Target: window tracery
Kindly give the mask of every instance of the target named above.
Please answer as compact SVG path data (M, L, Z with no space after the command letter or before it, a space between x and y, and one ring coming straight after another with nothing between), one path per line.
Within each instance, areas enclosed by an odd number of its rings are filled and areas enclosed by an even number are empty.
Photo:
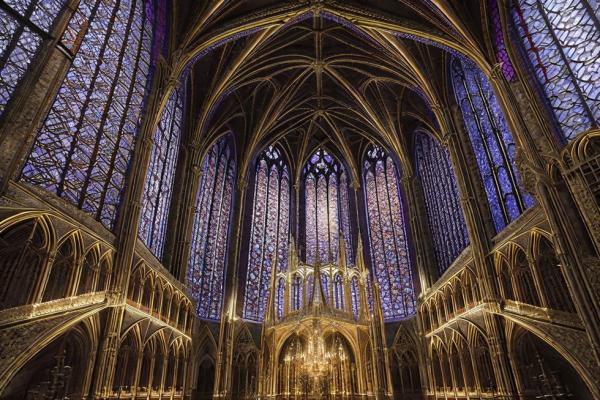
M377 146L371 146L367 153L363 168L363 174L365 183L367 210L372 266L376 277L379 284L383 314L386 319L396 319L406 317L415 313L415 297L408 243L407 230L398 177L398 173L391 157L381 148Z
M183 111L183 89L173 91L162 114L153 138L153 146L150 161L146 175L138 233L139 236L149 249L160 259L162 256L166 231L167 220L173 187L181 134Z
M547 97L565 139L570 140L586 130L597 126L600 119L600 89L597 83L600 79L600 9L594 0L552 0L548 1L530 0L517 0L513 9L513 18L534 71Z
M269 146L258 158L256 166L253 209L247 272L244 300L244 318L259 322L263 320L270 288L271 274L286 270L289 232L290 194L290 179L288 169L281 152L277 147ZM278 271L273 271L273 264L275 260Z
M514 79L515 73L514 68L510 59L508 53L505 43L504 38L498 5L498 0L489 0L490 16L493 32L492 31L494 49L496 56L496 58L501 65L501 70L506 80L511 81Z
M192 295L198 301L197 313L200 318L216 320L220 317L223 299L227 244L233 196L233 188L235 176L235 160L224 137L210 148L203 163L194 216L194 221L189 262L189 271L188 280Z
M488 81L480 70L474 65L466 61L462 61L458 58L454 58L452 62L452 79L457 102L460 106L486 192L496 231L499 232L528 208L533 205L533 198L522 190L519 174L515 167L516 147L502 110Z
M415 137L415 157L416 171L420 179L423 191L428 222L433 243L434 252L437 260L439 275L443 273L469 244L469 239L463 212L460 202L458 189L452 165L447 152L440 143L426 133L419 131Z
M318 249L320 262L326 264L338 261L340 233L346 242L346 259L348 263L352 263L352 252L348 196L348 180L346 172L342 164L340 163L324 149L319 149L311 156L306 165L303 173L304 179L306 262L311 265L316 262Z
M49 37L55 21L63 9L66 0L52 0L48 1L34 0L7 0L0 3L0 115L1 117L16 88L23 78L45 38Z
M21 176L22 181L40 186L75 204L79 208L91 214L111 230L114 223L142 109L151 58L153 28L147 8L143 0L121 1L88 1L81 2L80 9L89 12L89 27L50 110L39 132Z

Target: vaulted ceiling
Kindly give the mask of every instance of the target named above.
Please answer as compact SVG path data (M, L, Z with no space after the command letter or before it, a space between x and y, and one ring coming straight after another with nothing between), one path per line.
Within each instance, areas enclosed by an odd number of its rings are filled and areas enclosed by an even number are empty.
M204 147L228 130L234 133L241 170L250 166L253 157L268 144L277 141L288 151L293 171L297 171L316 146L324 145L347 162L355 177L361 153L369 142L383 144L397 154L404 168L411 168L407 152L414 127L423 126L436 134L443 130L443 119L437 113L452 102L448 86L448 62L452 53L465 55L489 72L494 57L484 50L489 42L488 33L480 22L488 20L485 0L438 0L299 1L287 2L260 0L214 1L202 6L195 1L176 2L172 11L174 20L170 59L174 73L187 78L191 101L191 142Z

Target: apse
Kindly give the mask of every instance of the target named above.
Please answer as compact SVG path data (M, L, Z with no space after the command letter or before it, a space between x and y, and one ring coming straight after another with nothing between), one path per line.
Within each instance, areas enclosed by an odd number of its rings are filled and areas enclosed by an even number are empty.
M597 281L600 249L600 104L597 84L600 61L600 7L592 0L373 1L311 1L3 0L0 5L0 399L334 399L338 400L600 398L600 286Z

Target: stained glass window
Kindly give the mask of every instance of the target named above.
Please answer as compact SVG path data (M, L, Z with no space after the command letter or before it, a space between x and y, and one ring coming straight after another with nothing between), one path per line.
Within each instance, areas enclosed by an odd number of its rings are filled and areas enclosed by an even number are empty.
M498 0L489 0L490 17L493 31L492 30L494 48L497 60L501 63L501 69L505 77L508 81L512 81L515 75L515 72L512 63L510 59L505 45L504 38L498 5Z
M438 271L440 275L445 271L469 243L465 220L459 198L459 194L455 176L447 151L439 142L425 132L418 131L415 136L415 167L422 186L428 223L438 267Z
M514 20L536 75L547 96L565 138L569 140L588 129L597 126L600 119L600 54L600 7L596 0L517 0L513 12Z
M415 314L415 298L405 216L401 197L397 171L394 163L390 156L382 149L376 146L370 146L364 164L363 173L365 185L372 267L380 287L383 311L385 319L398 319Z
M293 279L292 286L292 297L291 301L292 305L292 310L300 310L303 306L303 280L301 276L295 275Z
M47 1L35 0L5 0L0 3L0 117L3 113L8 102L27 71L37 52L44 38L49 36L55 20L63 9L66 0L51 0Z
M315 263L318 249L320 262L324 264L337 262L338 258L339 242L341 232L346 244L346 258L348 263L352 263L352 252L348 196L348 179L344 167L336 159L323 149L319 149L311 156L304 169L303 175L304 183L306 258L306 262L311 265Z
M454 58L452 62L452 80L457 101L461 109L466 126L484 184L496 230L498 232L533 204L533 198L522 191L518 173L514 166L515 161L516 147L502 110L488 81L481 71L475 66L467 61L462 61L458 58Z
M183 114L183 89L174 90L162 112L160 120L154 135L152 152L146 176L138 234L147 247L160 259L162 255L166 231L166 226L172 191L180 140Z
M352 313L354 318L357 319L359 315L360 302L359 295L359 286L358 279L355 275L352 279L351 284L352 307Z
M335 308L339 309L343 309L344 307L344 287L341 275L337 274L334 279L334 290Z
M270 278L273 268L273 261L277 262L278 271L285 271L287 267L287 253L288 249L290 200L290 180L287 166L284 161L281 151L277 147L270 146L258 157L256 168L252 220L244 301L244 318L259 322L263 320L269 292Z
M220 316L223 300L224 282L228 236L232 206L235 171L235 164L233 155L224 137L211 147L203 163L195 210L191 246L188 281L192 295L197 302L197 313L200 318L218 320Z
M277 312L279 318L283 318L284 306L285 282L285 278L280 278L278 281L277 286L276 307Z
M75 204L79 208L91 214L109 228L113 226L141 114L151 58L152 40L152 22L148 13L151 7L146 7L142 0L119 1L113 0L102 1L82 0L79 16L89 15L89 28L81 40L81 44L38 135L22 174L23 181L40 186ZM79 17L71 21L72 26L86 25ZM70 36L75 28L68 28L65 36Z

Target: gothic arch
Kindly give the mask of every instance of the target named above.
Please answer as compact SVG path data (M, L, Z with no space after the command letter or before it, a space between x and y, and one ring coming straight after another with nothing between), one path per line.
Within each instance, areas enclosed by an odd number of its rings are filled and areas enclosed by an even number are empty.
M16 215L6 219L0 223L0 251L2 255L0 273L0 302L1 308L9 308L26 304L33 301L37 301L41 296L48 270L48 264L50 256L55 251L56 235L53 225L47 215L30 212Z

